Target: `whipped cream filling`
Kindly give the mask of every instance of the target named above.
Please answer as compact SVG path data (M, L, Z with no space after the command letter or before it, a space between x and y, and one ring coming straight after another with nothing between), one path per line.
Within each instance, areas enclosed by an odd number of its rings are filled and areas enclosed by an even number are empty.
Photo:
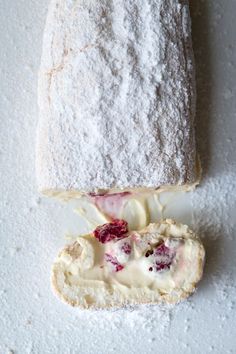
M182 191L188 192L194 190L200 181L200 176L194 183L181 185L164 185L157 188L147 188L149 187L143 188L138 187L136 188L125 188L121 189L117 188L112 188L108 190L100 189L96 189L93 194L99 196L112 194L127 193L147 193L154 192L161 193L165 191L177 192ZM45 189L40 191L46 196L56 198L60 200L67 201L78 198L89 194L85 191L79 191L75 189L66 190L60 189Z
M137 193L130 193L108 194L97 196L83 197L68 203L69 207L75 211L86 224L87 228L85 232L90 232L99 225L103 224L110 221L115 218L125 220L128 222L129 230L141 230L151 223L162 220L171 215L181 219L178 213L178 204L184 198L185 192L181 191L177 192L167 191L157 192ZM76 230L74 231L71 230L71 235L76 234ZM78 221L75 217L73 221Z
M64 270L64 282L70 287L104 287L112 289L118 288L123 293L127 296L138 288L149 290L156 290L162 294L169 293L176 289L181 289L189 291L189 287L199 280L201 276L204 256L204 250L202 245L198 239L186 225L176 224L169 220L159 224L151 224L145 229L140 232L129 232L127 237L117 240L113 240L104 244L100 242L92 235L86 235L79 237L75 243L69 246L61 252L56 262L58 262Z

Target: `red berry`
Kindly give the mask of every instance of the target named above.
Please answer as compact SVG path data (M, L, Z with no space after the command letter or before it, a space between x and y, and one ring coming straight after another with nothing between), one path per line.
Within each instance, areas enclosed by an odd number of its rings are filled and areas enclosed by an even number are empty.
M93 233L95 237L96 238L102 243L106 243L112 240L116 239L120 239L126 237L125 235L128 231L128 224L125 220L114 219L112 222L99 226L95 229Z
M131 254L131 247L130 243L126 242L124 242L121 248L121 249L124 253L128 255Z
M122 192L120 193L109 194L107 193L100 193L98 194L94 193L90 193L89 196L90 199L98 208L101 211L112 218L116 219L120 213L124 203L126 199L128 199L131 193L129 192Z
M154 255L159 255L164 256L162 255L168 256L170 252L170 250L167 246L166 247L164 243L161 243L155 250Z
M164 243L164 242L161 244L155 249L154 254L154 263L156 271L166 270L169 269L175 256L175 252L167 247Z
M114 271L116 272L120 271L124 269L124 266L119 263L116 257L114 257L111 255L107 253L105 253L105 261L109 263L111 263L112 266L114 266Z

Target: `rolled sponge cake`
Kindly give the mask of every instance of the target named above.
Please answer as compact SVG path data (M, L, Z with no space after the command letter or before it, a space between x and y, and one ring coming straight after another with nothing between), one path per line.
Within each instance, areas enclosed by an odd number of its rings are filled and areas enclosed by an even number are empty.
M140 0L82 0L78 1L64 0L59 1L51 0L44 34L42 58L40 67L38 92L39 102L39 120L37 133L36 166L39 190L50 195L62 192L69 193L78 193L145 188L155 189L164 185L193 185L197 180L194 128L195 100L195 85L189 9L187 1L171 0L144 1Z

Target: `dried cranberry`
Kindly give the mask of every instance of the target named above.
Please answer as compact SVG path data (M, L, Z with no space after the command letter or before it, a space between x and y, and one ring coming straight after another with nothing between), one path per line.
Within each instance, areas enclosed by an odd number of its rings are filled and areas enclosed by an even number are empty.
M112 222L99 226L95 229L93 233L96 238L102 243L106 243L112 240L116 239L120 239L126 237L125 235L128 231L128 224L125 220L114 219Z
M148 250L145 255L145 257L148 257L153 254L153 250Z
M112 264L114 267L114 271L116 272L120 271L124 269L124 266L119 263L116 257L114 257L111 255L107 253L105 253L105 261Z
M131 247L130 243L126 242L124 242L124 243L121 248L121 249L124 253L128 255L131 254Z
M91 192L87 194L89 195L87 196L94 197L102 197L106 195L107 194L102 192L100 193Z

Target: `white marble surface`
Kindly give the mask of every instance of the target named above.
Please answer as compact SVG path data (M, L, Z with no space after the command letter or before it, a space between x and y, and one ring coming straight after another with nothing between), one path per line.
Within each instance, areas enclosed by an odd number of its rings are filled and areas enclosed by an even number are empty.
M207 251L207 259L204 278L197 293L186 302L173 308L143 307L139 309L110 312L83 312L63 305L51 293L49 277L50 266L58 250L64 243L68 211L56 202L40 198L36 191L34 171L34 146L37 117L37 71L40 59L42 35L48 0L0 0L0 162L1 166L0 203L0 353L51 353L55 354L120 353L168 353L236 353L236 261L236 168L235 157L236 143L235 139L236 129L236 31L235 22L236 0L192 0L193 28L194 45L197 64L198 94L197 131L199 150L203 164L203 180L201 186L193 193L182 198L178 203L178 217L191 223L194 229L199 230Z

